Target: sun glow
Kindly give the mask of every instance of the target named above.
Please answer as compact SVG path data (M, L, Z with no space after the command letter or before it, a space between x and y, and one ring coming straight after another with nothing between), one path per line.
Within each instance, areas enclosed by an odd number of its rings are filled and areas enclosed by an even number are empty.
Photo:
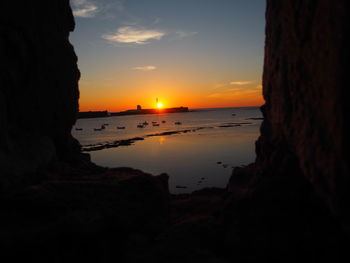
M159 102L157 104L157 108L160 109L163 107L163 104Z

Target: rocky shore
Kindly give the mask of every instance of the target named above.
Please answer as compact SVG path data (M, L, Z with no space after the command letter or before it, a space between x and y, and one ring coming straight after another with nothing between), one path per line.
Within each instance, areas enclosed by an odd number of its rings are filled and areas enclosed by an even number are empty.
M247 167L235 169L226 189L202 189L191 194L169 195L167 174L155 176L129 168L104 169L91 163L88 155L81 153L81 145L70 135L78 110L78 78L77 58L68 40L69 34L74 28L74 21L68 0L37 1L20 1L2 3L3 11L0 21L0 60L1 66L0 85L0 245L2 262L32 261L37 262L287 262L339 262L348 260L349 234L349 187L348 122L346 95L349 36L347 32L349 6L346 0L294 1L267 0L266 33L263 90L266 103L262 108L264 116L260 137L256 144L257 161ZM29 116L40 116L34 120Z
M188 194L170 195L168 189L168 175L153 176L130 168L105 169L93 166L89 169L68 168L45 174L37 184L31 183L8 192L1 196L1 218L0 222L2 257L11 259L11 262L26 259L34 259L38 262L49 262L52 258L59 262L138 262L142 261L165 262L252 262L270 259L278 261L282 258L286 262L295 262L301 258L321 262L325 260L340 260L345 251L347 239L336 220L330 215L322 200L313 193L311 185L303 177L287 178L279 176L255 179L248 172L252 167L236 169L226 189L208 188Z
M91 144L82 146L81 150L84 152L96 151L104 149L120 147L121 146L129 146L133 144L137 141L141 141L146 139L150 137L163 136L167 136L177 134L181 134L185 133L194 132L205 129L222 128L226 128L237 127L243 125L249 125L253 123L245 122L232 122L230 123L224 123L220 125L216 126L195 127L187 129L168 131L158 133L146 134L145 136L139 137L135 137L127 139L118 140L109 142L105 142L96 144Z

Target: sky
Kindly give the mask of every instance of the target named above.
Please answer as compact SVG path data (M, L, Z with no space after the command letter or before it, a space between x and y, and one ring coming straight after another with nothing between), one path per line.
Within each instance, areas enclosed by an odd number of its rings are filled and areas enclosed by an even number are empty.
M97 110L107 110L111 112L133 109L139 104L144 108L156 108L156 98L166 107L186 106L192 108L259 106L263 104L261 92L264 40L265 14L265 0L70 0L76 24L75 30L69 35L78 57L78 66L81 72L81 78L79 82L80 96L80 111Z

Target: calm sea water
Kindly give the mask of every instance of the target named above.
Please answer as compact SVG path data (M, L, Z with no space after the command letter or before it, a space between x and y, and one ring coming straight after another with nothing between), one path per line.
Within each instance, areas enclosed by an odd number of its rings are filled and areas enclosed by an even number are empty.
M260 120L253 120L249 118L261 118L262 116L258 108L254 107L243 108L201 109L186 113L177 113L153 115L143 115L117 116L105 118L79 119L73 129L73 134L83 146L110 143L117 140L139 137L146 138L129 146L122 146L90 152L92 161L99 165L109 167L132 167L155 175L165 172L170 176L169 185L171 193L182 193L189 192L206 187L225 187L232 172L233 167L249 164L255 160L254 144L259 135ZM192 130L190 132L167 135L159 135L166 131ZM144 128L137 128L138 124L146 121L150 124ZM95 132L93 128L99 128L103 124L108 124L104 130ZM152 126L152 121L158 122L160 126ZM117 126L125 126L124 130L117 129ZM181 122L181 125L175 125L175 122ZM158 136L145 137L150 134ZM82 130L75 130L75 128L82 128ZM235 125L241 123L240 127Z

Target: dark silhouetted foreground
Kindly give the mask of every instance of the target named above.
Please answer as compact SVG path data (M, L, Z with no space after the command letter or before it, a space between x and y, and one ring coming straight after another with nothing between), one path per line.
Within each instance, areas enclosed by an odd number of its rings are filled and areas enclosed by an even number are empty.
M78 112L78 85L79 73L73 48L68 40L69 32L74 29L74 21L68 0L45 0L27 1L4 1L0 21L0 209L0 245L2 262L14 262L19 259L30 262L256 262L267 260L271 262L323 261L338 262L349 244L349 134L348 129L347 76L345 71L349 62L349 39L347 27L350 13L348 1L313 0L268 0L263 88L266 103L262 108L264 116L260 137L256 145L257 161L249 166L235 170L226 189L204 189L188 195L171 196L168 191L167 175L153 176L128 168L106 169L96 166L89 161L89 156L80 153L80 146L70 133Z

